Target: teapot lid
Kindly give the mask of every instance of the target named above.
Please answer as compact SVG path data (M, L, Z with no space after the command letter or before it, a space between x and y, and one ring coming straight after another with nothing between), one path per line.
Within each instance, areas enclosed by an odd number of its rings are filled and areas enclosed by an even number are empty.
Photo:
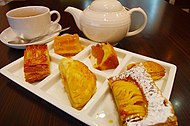
M100 12L112 12L121 11L123 8L121 4L118 0L95 0L90 4L89 8L90 10Z

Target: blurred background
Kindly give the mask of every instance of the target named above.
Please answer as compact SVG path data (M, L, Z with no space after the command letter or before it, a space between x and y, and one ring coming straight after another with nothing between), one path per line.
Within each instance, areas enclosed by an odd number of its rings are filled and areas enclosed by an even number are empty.
M190 0L165 0L171 4L173 4L173 5L178 7L187 12L190 13Z

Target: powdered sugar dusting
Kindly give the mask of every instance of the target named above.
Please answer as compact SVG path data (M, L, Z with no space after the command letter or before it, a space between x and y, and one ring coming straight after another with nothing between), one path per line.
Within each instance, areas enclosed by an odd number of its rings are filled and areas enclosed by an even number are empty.
M156 85L155 85L153 80L142 64L139 64L139 65L132 68L131 69L124 72L117 76L112 77L112 81L120 80L121 79L125 79L129 77L130 77L138 83L140 88L142 89L146 98L148 102L148 111L147 116L143 118L144 119L136 122L132 122L132 120L127 120L125 124L128 126L142 126L153 125L166 122L167 118L171 116L173 116L172 109L170 105L170 104L165 102L165 98L162 96L161 92Z

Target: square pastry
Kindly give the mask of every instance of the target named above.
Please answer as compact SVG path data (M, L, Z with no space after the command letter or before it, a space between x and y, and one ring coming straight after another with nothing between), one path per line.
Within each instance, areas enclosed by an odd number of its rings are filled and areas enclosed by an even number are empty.
M27 46L25 51L24 52L24 70L25 80L30 83L31 83L42 80L50 74L50 59L48 50L47 45L29 45L31 46Z

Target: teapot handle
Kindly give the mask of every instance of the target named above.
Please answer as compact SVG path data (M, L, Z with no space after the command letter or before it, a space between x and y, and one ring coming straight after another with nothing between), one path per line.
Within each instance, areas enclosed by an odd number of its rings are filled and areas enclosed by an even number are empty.
M142 14L144 17L144 23L137 29L133 31L129 32L128 32L126 36L132 36L137 34L141 32L145 27L147 23L147 16L145 12L144 13L144 9L143 11L140 7L136 8L133 8L129 10L129 12L130 16L133 12L138 12L142 13Z

